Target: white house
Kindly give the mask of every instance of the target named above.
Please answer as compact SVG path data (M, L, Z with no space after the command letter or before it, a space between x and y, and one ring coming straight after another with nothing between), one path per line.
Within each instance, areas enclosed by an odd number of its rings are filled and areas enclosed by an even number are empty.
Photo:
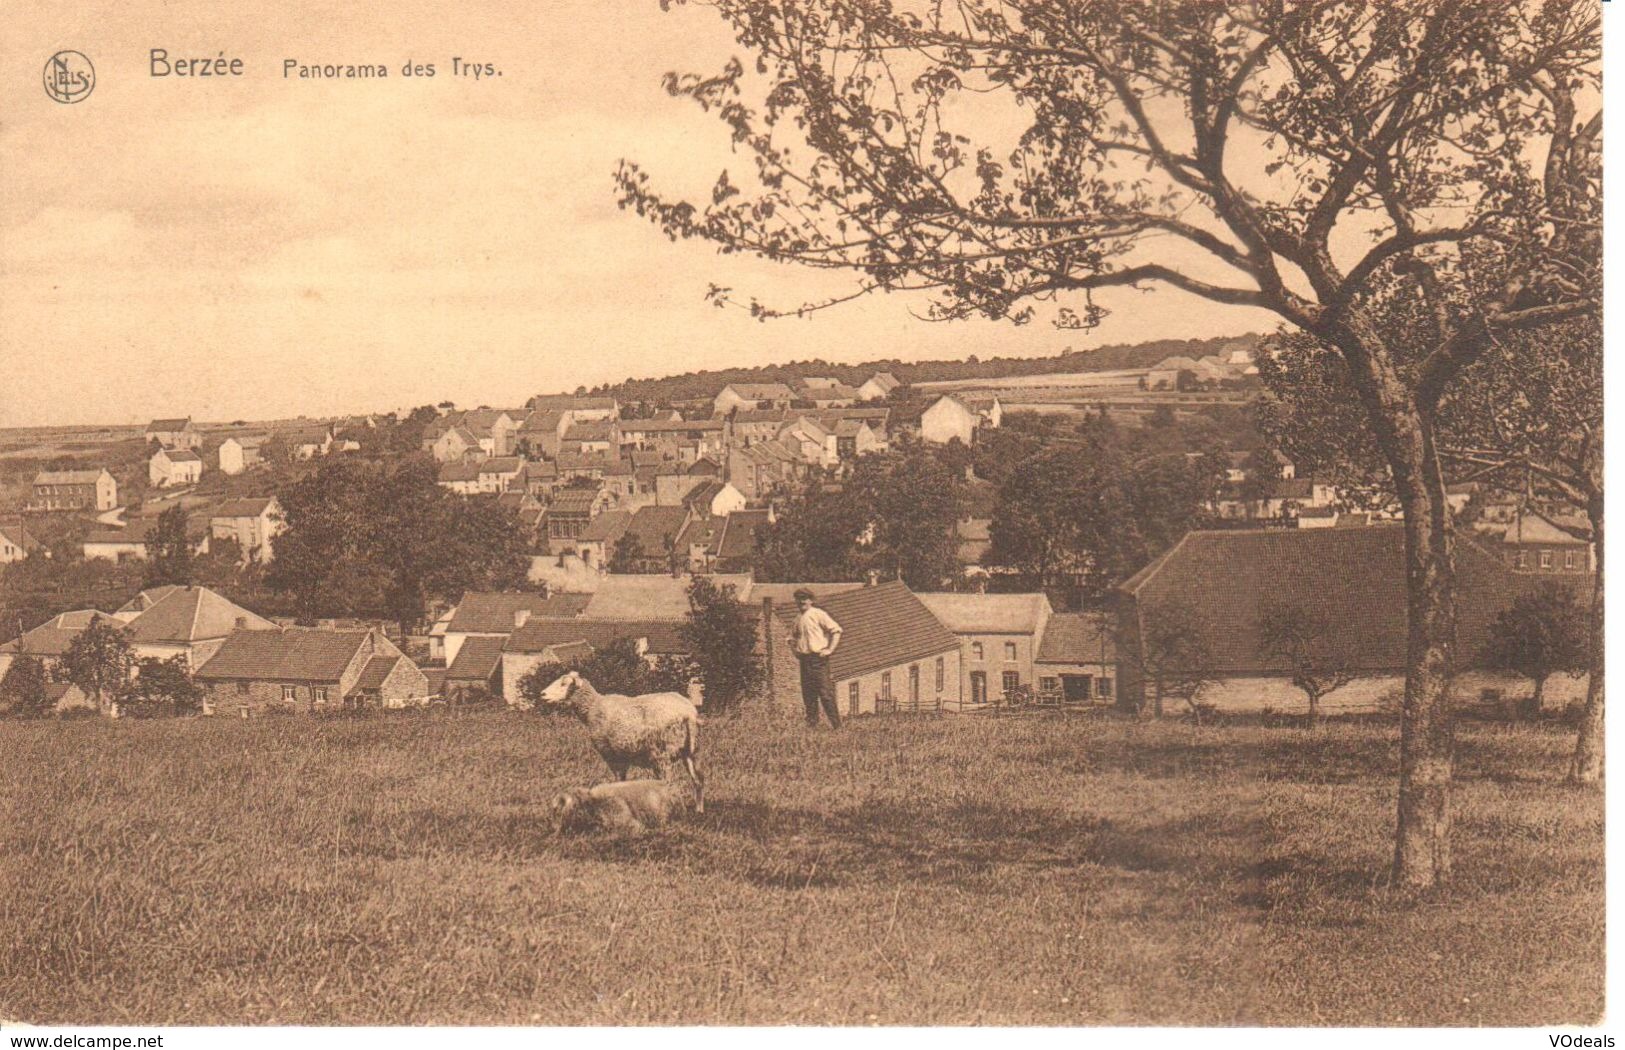
M873 375L857 388L859 399L865 401L885 400L893 390L902 385L891 372L880 372Z
M724 416L738 407L748 410L758 408L783 410L788 408L797 395L784 383L732 383L725 386L716 396L713 402L714 416Z
M235 541L243 551L245 558L252 561L269 562L273 557L272 539L286 529L276 497L268 497L229 499L215 508L210 519L210 536L215 539L227 539Z
M201 457L189 448L162 448L149 459L149 483L155 487L166 487L196 483L201 476L203 465Z
M20 523L12 525L0 525L0 564L20 561L40 545Z
M202 445L202 436L188 417L178 419L155 419L146 427L145 436L147 441L158 441L160 445L173 448L187 448L194 449Z
M260 463L262 451L265 440L264 436L250 436L244 435L228 437L221 445L218 451L218 466L222 473L233 476L241 474L248 468Z
M1002 406L997 397L985 399L973 398L963 395L944 395L925 410L921 417L920 427L922 440L944 444L956 438L966 445L972 444L976 431L983 426L997 428L1002 423Z

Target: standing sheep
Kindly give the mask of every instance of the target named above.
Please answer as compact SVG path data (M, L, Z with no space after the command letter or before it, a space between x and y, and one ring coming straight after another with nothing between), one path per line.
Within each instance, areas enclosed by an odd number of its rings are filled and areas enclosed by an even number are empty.
M664 780L635 780L602 784L587 788L576 788L555 797L549 807L555 819L555 833L603 831L624 834L639 834L662 826L688 807L693 797L687 784Z
M704 778L698 767L698 712L691 702L679 693L667 692L629 696L599 693L577 672L569 671L543 690L539 699L547 705L568 707L587 727L592 744L618 779L625 781L632 767L649 769L662 779L670 779L676 759L682 760L694 785L696 813L704 813Z

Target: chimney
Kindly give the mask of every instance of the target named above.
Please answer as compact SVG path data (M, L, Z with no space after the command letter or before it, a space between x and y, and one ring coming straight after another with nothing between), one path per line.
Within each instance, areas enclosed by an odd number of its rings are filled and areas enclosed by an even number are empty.
M878 585L880 574L879 570L873 569L869 569L866 574L867 581L866 586L870 587L874 587Z
M974 466L967 464L964 471L965 479L968 482L974 482L976 478Z
M513 623L515 629L523 627L529 619L531 612L529 609L517 609L513 615Z
M245 616L236 616L234 620L234 625L235 629L242 630L247 628L247 620Z

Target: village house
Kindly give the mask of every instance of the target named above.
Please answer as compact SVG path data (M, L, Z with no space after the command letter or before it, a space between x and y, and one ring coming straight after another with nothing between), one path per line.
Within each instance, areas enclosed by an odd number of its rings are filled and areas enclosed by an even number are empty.
M755 410L751 409L738 409L724 420L724 444L729 449L749 447L755 444L773 440L783 428L793 417L789 411L784 409Z
M842 641L830 658L830 669L841 714L848 716L893 711L952 710L961 706L961 643L900 580L827 594L817 601L843 628ZM781 710L799 715L802 710L798 662L787 641L793 630L796 607L765 595L761 600L763 635L774 705Z
M466 702L483 694L495 696L502 694L502 652L506 636L475 635L468 638L459 648L455 657L446 668L442 688L448 699Z
M975 397L963 394L943 395L923 412L920 422L920 435L923 440L934 443L945 444L956 438L967 446L973 444L977 431L983 427L996 428L1001 425L1003 410L998 397Z
M740 491L728 482L715 478L704 481L684 496L683 502L694 514L722 518L744 508L748 502Z
M757 552L757 534L776 520L773 508L736 510L722 519L722 530L714 545L708 570L719 573L747 573L753 570Z
M430 443L430 451L436 461L443 464L461 462L472 453L476 455L481 452L480 442L474 433L467 428L460 425L452 425L440 431Z
M103 622L117 630L125 624L118 618L94 609L82 609L62 613L27 631L19 637L0 645L0 678L4 677L12 662L19 657L27 657L37 660L49 672L55 669L63 655L80 632L95 622Z
M862 455L887 449L887 442L867 421L852 419L840 419L835 424L836 451L838 460L848 462Z
M265 436L251 435L234 435L224 439L217 452L218 467L222 473L232 476L239 475L249 468L258 465L262 460L262 450L266 440Z
M528 400L526 407L532 411L543 410L566 414L571 421L617 419L620 414L620 405L615 398L607 396L547 395L537 395Z
M453 460L442 463L437 472L437 484L459 495L470 496L481 491L480 461L471 459L465 460Z
M19 523L17 524L0 524L0 565L22 560L41 547L40 543Z
M579 614L588 602L586 596L570 594L547 596L539 593L515 592L467 592L452 613L444 633L445 658L449 665L455 662L464 644L474 638L505 638L533 616L572 617Z
M161 448L149 459L149 485L159 488L195 484L200 480L204 462L196 452L183 448Z
M532 620L516 630L503 641L500 654L500 671L501 694L511 707L528 707L520 691L521 681L536 667L542 665L557 666L561 675L566 665L584 658L597 649L607 648L619 641L631 641L640 656L648 658L650 654L647 625L609 621L575 620Z
M1153 637L1157 622L1176 623L1196 641L1191 650L1206 653L1203 667L1182 669L1207 680L1198 698L1221 709L1303 710L1306 700L1290 682L1284 661L1260 653L1259 625L1266 612L1302 610L1326 616L1357 680L1325 697L1323 709L1373 710L1392 702L1402 693L1408 634L1403 526L1378 524L1360 528L1193 531L1119 587L1116 648L1119 702L1130 709L1154 696L1156 652L1142 649L1142 638ZM1455 549L1458 671L1451 690L1457 698L1475 698L1488 688L1509 696L1530 691L1529 681L1480 670L1491 624L1519 596L1551 581L1552 577L1518 572L1470 538L1460 537ZM1585 679L1556 676L1547 689L1548 702L1558 705L1583 697Z
M195 669L207 662L233 631L266 631L279 629L275 623L232 602L208 588L170 585L144 590L113 614L126 624L135 657L166 660L182 656L188 668Z
M816 467L833 467L839 463L838 441L832 429L827 429L815 420L805 417L796 417L784 426L776 436L781 443L794 450L803 462Z
M592 520L576 539L575 548L577 554L587 566L602 571L606 570L617 544L625 533L635 513L621 508L605 511Z
M862 402L886 400L893 390L897 389L901 384L897 378L890 372L878 372L873 375L857 388L858 397Z
M265 563L273 559L273 539L285 529L280 505L274 496L227 499L214 508L209 520L211 538L215 540L230 540L237 543L247 561Z
M274 433L274 440L286 447L289 457L294 460L305 461L327 454L331 448L333 440L332 429L325 425L290 427Z
M151 553L150 546L158 524L158 517L140 517L133 519L123 528L98 528L87 532L82 543L83 557L87 559L102 559L111 561L136 560L147 560ZM193 516L187 519L185 531L192 554L207 554L211 527L206 519Z
M642 507L632 514L616 541L616 545L625 544L637 554L629 556L629 566L634 572L653 573L667 571L673 566L677 540L687 523L690 512L686 505L668 506L656 505Z
M795 392L785 383L767 383L731 383L723 387L713 400L713 415L719 417L727 416L736 410L774 409L779 410L788 409L796 398Z
M618 424L615 420L578 420L570 423L561 440L560 453L618 455L622 439Z
M544 502L552 493L559 483L557 467L552 461L528 460L523 463L521 473L510 483L509 490L523 489L530 496Z
M724 443L725 420L713 419L698 420L665 420L657 419L623 420L619 425L622 441L640 448L668 452L675 455L678 447L685 442L703 450L702 454L720 453Z
M517 479L524 467L524 461L516 457L503 455L481 460L477 465L477 492L499 494L507 491L510 485Z
M563 435L570 422L570 417L558 410L531 410L521 422L520 428L516 434L516 452L528 459L535 460L544 458L551 459L558 455Z
M817 408L832 408L852 405L859 400L858 390L836 379L828 377L807 377L794 382L792 386L798 401L811 404Z
M546 516L548 551L555 554L574 549L575 543L592 519L610 506L614 497L600 485L590 487L576 486L564 487L555 491L547 507Z
M1058 698L1068 702L1114 699L1116 673L1115 624L1109 615L1100 612L1056 613L1050 615L1045 626L1034 663L1039 698Z
M1591 573L1592 567L1591 543L1559 527L1546 517L1532 512L1524 512L1508 524L1500 538L1499 546L1506 564L1521 572L1542 573Z
M197 449L203 444L202 435L189 418L178 419L155 419L149 424L144 433L145 440L149 442L157 441L161 446L174 448Z
M82 510L107 511L118 506L118 484L107 469L90 469L47 471L38 472L33 480L31 498L26 508L30 511L75 511Z
M271 709L315 711L355 707L412 707L425 703L429 694L428 677L379 631L332 631L291 628L278 630L240 630L229 634L212 658L195 672L195 681L205 689L204 713L222 715Z
M1039 645L1053 611L1044 594L1010 594L925 592L915 595L941 623L960 640L960 707L971 708L1010 700L1019 687L1036 688L1035 662Z

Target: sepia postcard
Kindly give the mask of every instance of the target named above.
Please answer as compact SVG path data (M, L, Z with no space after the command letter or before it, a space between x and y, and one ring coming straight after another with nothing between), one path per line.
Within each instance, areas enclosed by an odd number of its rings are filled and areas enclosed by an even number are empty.
M1397 1038L1605 1048L1604 541L1602 0L475 0L471 4L84 0L7 6L0 58L0 1016L9 1046L184 1046L187 1031L390 1029L405 1043L443 1028L584 1028L1011 1026L1127 1043L1154 1029L1249 1029L1249 1043L1395 1029Z

